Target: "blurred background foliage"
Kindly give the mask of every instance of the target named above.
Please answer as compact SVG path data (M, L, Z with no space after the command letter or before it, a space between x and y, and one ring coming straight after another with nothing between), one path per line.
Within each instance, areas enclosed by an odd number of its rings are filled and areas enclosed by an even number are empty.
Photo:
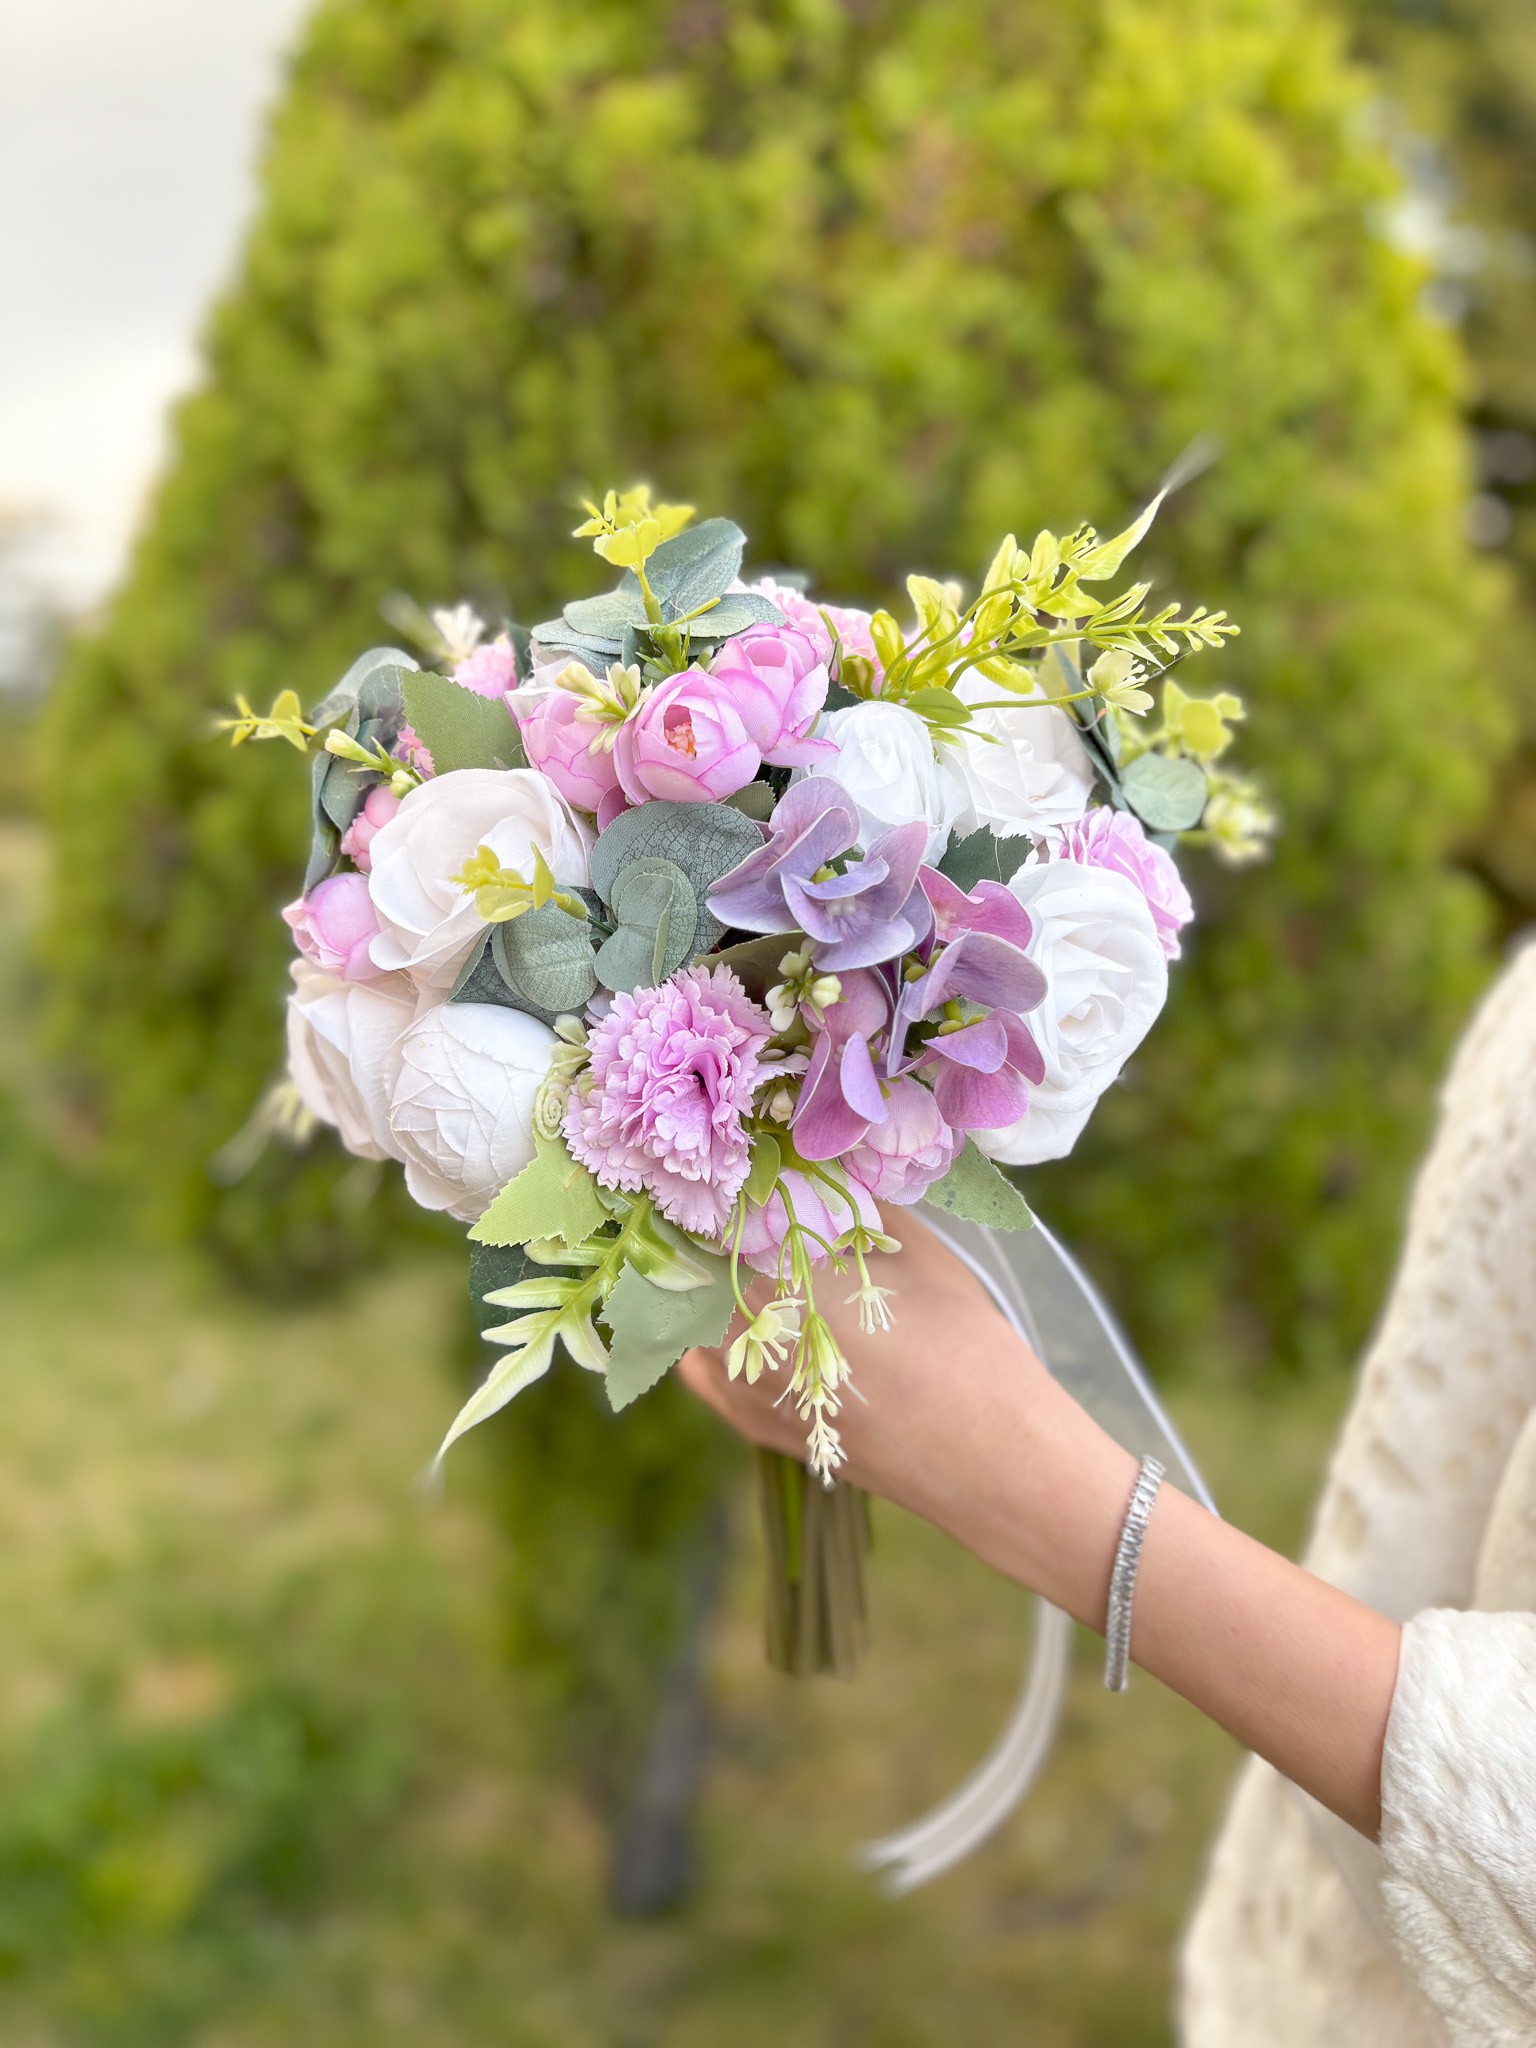
M628 1796L730 1461L702 1420L666 1390L614 1431L573 1375L547 1383L473 1455L474 1502L509 1538L398 1535L405 1437L424 1454L472 1342L439 1321L460 1261L394 1187L323 1144L222 1184L208 1169L278 1064L286 934L271 912L296 888L306 793L282 748L227 753L209 729L233 693L318 695L381 627L384 594L505 599L530 621L595 572L567 535L576 491L640 474L748 527L759 564L803 563L830 595L886 599L907 565L973 578L1000 530L1123 518L1196 436L1216 436L1221 459L1166 509L1144 552L1163 587L1236 613L1245 637L1201 669L1249 698L1244 745L1285 815L1276 861L1236 878L1187 860L1203 916L1162 1025L1072 1161L1030 1177L1031 1195L1086 1253L1158 1369L1175 1369L1244 1522L1288 1537L1347 1361L1378 1302L1441 1056L1506 933L1536 906L1536 105L1536 25L1514 0L417 0L323 0L304 34L270 137L260 208L126 580L96 629L74 642L43 713L0 703L12 813L38 784L55 851L39 971L14 939L42 884L36 836L0 820L1 1018L48 1009L43 1037L0 1031L0 1257L30 1370L16 1462L81 1475L49 1524L21 1492L13 1543L57 1555L57 1592L25 1623L78 1691L69 1706L18 1687L0 1853L0 1973L38 2042L188 2039L225 1984L287 1956L315 2006L269 1993L240 2039L349 2040L357 2011L400 2039L441 2040L528 1992L528 2040L656 2039L622 2010L671 2015L670 2039L759 2038L728 1997L787 1968L774 1931L806 1895L889 1991L869 2006L828 1936L793 1952L848 2039L930 2040L895 1920L831 1865L866 1813L828 1809L803 1757L832 1716L828 1772L869 1788L858 1726L886 1687L904 1791L937 1790L1005 1697L1011 1605L976 1606L986 1699L942 1759L926 1745L949 1710L920 1634L969 1568L898 1530L875 1566L891 1661L839 1703L758 1691L749 1588L735 1587L717 1679L734 1732L705 1813L726 1892L669 1950L625 1951L574 1993L538 1970L589 1971L539 1887L577 1912L596 1854L541 1772L554 1743L610 1816ZM1126 1767L1083 1705L1059 1787L1006 1851L921 1914L923 1970L965 1990L968 2035L1008 2039L1024 1994L1044 2042L1165 2039L1157 1988L1228 1751L1169 1705ZM113 1231L212 1250L218 1267L283 1307L176 1307L210 1280L163 1250L112 1269L144 1342L84 1330L52 1254ZM153 1456L185 1346L223 1388L189 1471ZM516 1817L465 1819L421 1755L443 1744L517 1780ZM1135 1850L1137 1773L1190 1793L1167 1850ZM242 1526L197 1545L217 1487L267 1488L247 1580ZM34 1963L106 1929L101 1969L34 1983ZM821 2039L794 1998L761 2004L761 2038ZM347 1455L382 1394L398 1433L382 1463ZM102 1426L120 1439L84 1456L71 1417L101 1373ZM140 1640L172 1703L141 1712L128 1672ZM501 1958L479 1890L532 1916ZM458 2023L432 2003L468 1953L478 1958ZM53 1620L74 1585L98 1588L66 1643ZM314 1509L316 1535L297 1563L279 1528ZM442 1870L454 1903L433 1917L418 1869ZM1241 1450L1265 1429L1274 1491ZM115 1498L130 1451L157 1477ZM430 1926L407 1965L389 1930Z

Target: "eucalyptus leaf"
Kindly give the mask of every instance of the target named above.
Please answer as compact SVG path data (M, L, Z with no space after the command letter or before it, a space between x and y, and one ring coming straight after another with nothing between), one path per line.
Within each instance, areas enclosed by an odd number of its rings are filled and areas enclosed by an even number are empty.
M560 1238L569 1248L583 1243L608 1219L593 1178L584 1166L572 1158L559 1138L538 1137L534 1159L498 1193L468 1234L474 1243L497 1245L525 1244L535 1239Z
M418 671L418 663L407 653L392 646L370 649L355 661L340 681L308 715L307 724L320 728L343 723L358 706L365 685L375 678L381 679L374 686L401 691L406 674Z
M498 969L491 953L492 931L487 929L467 958L446 999L453 1004L488 1004L520 1010L525 1007L509 986Z
M939 872L968 894L983 879L1006 883L1018 872L1031 850L1028 834L1001 838L984 827L963 837L953 840L938 863Z
M1141 755L1122 772L1121 781L1126 801L1146 826L1156 831L1177 832L1198 826L1208 797L1205 773L1196 762L1183 758L1172 758L1153 752Z
M581 634L558 618L532 629L542 655L562 654L583 661L595 674L604 675L611 663L620 658L623 643L619 637L594 637Z
M523 1008L550 1024L560 1015L580 1015L598 986L593 943L586 925L550 902L517 918L495 924L491 940L491 958L501 978Z
M437 774L466 769L512 769L527 765L517 726L504 700L482 697L447 678L420 671L405 680L403 694L406 719L431 756Z
M714 517L684 529L659 546L646 564L647 578L668 619L677 619L725 594L740 572L746 535L731 520ZM629 571L620 586L620 593L639 598L639 582Z
M728 594L700 616L689 621L686 629L692 641L714 644L759 624L783 624L783 615L771 602L753 593L740 592Z
M625 812L597 836L591 859L591 883L610 906L617 876L630 861L657 857L673 862L689 878L696 901L696 922L691 944L695 953L706 952L725 929L707 908L707 892L718 880L764 843L761 831L753 821L727 806L655 801Z
M708 1270L708 1284L682 1292L666 1291L645 1278L632 1266L626 1266L602 1311L611 1339L606 1379L608 1397L615 1412L623 1409L658 1382L688 1348L717 1345L725 1335L734 1303L726 1260L700 1256L697 1263Z
M1022 1196L994 1163L983 1154L969 1135L946 1176L929 1187L923 1199L946 1213L996 1229L1019 1229L1032 1227L1033 1217Z
M610 990L627 992L642 986L656 986L685 962L693 952L700 908L690 879L677 864L657 855L625 863L613 884L610 907L618 925L596 956L596 975Z
M637 588L633 593L621 589L588 599L573 601L564 608L563 617L565 624L584 637L600 640L614 639L621 644L626 629L642 630L649 622L643 599Z

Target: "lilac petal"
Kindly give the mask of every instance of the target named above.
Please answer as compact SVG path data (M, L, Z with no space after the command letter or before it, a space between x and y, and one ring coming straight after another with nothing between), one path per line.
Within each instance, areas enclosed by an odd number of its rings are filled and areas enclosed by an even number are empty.
M912 822L890 828L873 841L867 850L867 858L884 860L893 877L899 878L899 893L903 901L917 883L928 841L928 828L923 822Z
M982 1073L996 1073L1008 1063L1008 1039L1000 1017L989 1015L956 1031L944 1032L927 1042L923 1050L926 1057L937 1056Z
M868 969L850 971L842 981L840 998L824 1010L824 1029L835 1045L842 1045L856 1035L871 1039L889 1022L892 1006L891 990L882 976Z
M991 1075L946 1062L942 1064L934 1083L935 1101L944 1120L955 1130L1003 1128L1017 1121L1027 1109L1029 1090L1022 1077L1008 1066Z
M1036 1084L1042 1083L1045 1077L1045 1060L1040 1048L1022 1019L1007 1011L994 1013L1001 1019L1008 1041L1008 1064L1019 1072L1030 1082Z
M835 1061L833 1041L824 1033L818 1037L791 1122L796 1148L804 1159L822 1160L837 1157L862 1141L870 1122L847 1103L842 1091L839 1062Z
M873 1064L867 1040L862 1036L855 1036L848 1039L842 1050L839 1075L842 1094L847 1104L870 1124L884 1124L888 1111Z
M814 950L815 963L822 971L841 972L858 968L875 968L899 959L912 948L916 938L911 926L904 918L865 921L850 917L836 924L836 937L817 941Z
M724 922L740 929L766 931L793 929L795 921L783 904L783 884L787 876L805 882L831 859L855 844L858 828L857 811L839 784L828 777L813 776L791 787L774 810L768 842L723 876L707 894L708 907Z
M925 1014L953 996L963 996L987 1006L1020 1012L1037 1006L1044 998L1047 984L1039 968L1011 942L982 932L966 932L944 949L921 985Z
M876 890L887 881L890 871L886 862L877 855L872 854L861 861L854 863L842 874L835 874L822 881L793 879L793 887L805 897L816 901L831 902L864 895Z
M1002 883L983 879L968 895L939 871L925 865L920 872L921 886L933 910L938 936L945 941L955 940L965 931L985 932L1026 948L1033 934L1033 924L1022 904Z

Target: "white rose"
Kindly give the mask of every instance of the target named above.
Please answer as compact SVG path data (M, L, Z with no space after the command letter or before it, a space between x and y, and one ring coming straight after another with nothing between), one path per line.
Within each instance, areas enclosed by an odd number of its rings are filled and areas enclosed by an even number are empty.
M1045 1080L1032 1088L1026 1114L1010 1128L974 1134L983 1151L1008 1164L1027 1164L1067 1156L1099 1097L1116 1078L1162 1009L1167 994L1167 963L1146 898L1132 880L1115 872L1059 859L1027 862L1007 885L1029 913L1035 928L1027 951L1046 976L1048 991L1042 1004L1025 1018L1045 1061Z
M545 1024L523 1012L493 1004L439 1004L423 1012L402 1041L400 1069L388 1118L412 1197L424 1208L448 1211L460 1221L475 1222L500 1188L534 1158L533 1111L535 1096L548 1071L557 1037Z
M1002 838L1075 823L1085 812L1096 779L1090 758L1069 715L1058 706L1022 701L1015 707L981 710L957 735L957 744L946 748L941 771L953 789L954 828L962 837L984 827ZM955 685L955 693L964 703L996 703L1010 694L973 671Z
M369 893L381 927L369 953L380 968L406 971L420 991L446 993L485 927L471 894L454 879L483 843L505 866L531 880L533 849L540 850L559 882L580 885L587 883L589 835L547 778L532 768L509 770L460 770L432 778L408 793L395 816L377 832L370 845Z
M818 765L813 772L833 776L855 801L860 817L859 845L862 849L894 825L924 820L930 829L926 858L932 863L943 857L956 795L941 773L927 726L919 716L903 706L870 701L832 712L815 736L833 741L839 749L838 760Z
M389 1127L390 1098L400 1070L400 1042L415 1016L418 998L406 976L392 976L368 982L345 982L300 958L290 968L295 987L288 1000L287 1039L290 1072L301 1099L314 1116L337 1129L348 1152L374 1160L401 1157Z

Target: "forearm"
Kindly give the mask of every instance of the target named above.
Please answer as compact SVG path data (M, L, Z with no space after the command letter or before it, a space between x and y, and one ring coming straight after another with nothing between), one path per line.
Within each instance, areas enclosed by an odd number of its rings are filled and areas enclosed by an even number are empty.
M1372 1837L1378 1829L1381 1750L1396 1677L1399 1631L1396 1625L1263 1546L1166 1484L1158 1496L1143 1549L1134 1604L1132 1658L1353 1825ZM1052 1382L1033 1381L995 1415L981 1455L973 1449L964 1490L948 1490L936 1477L953 1463L936 1460L918 1507L995 1566L1041 1593L1091 1627L1103 1630L1114 1551L1137 1464Z

